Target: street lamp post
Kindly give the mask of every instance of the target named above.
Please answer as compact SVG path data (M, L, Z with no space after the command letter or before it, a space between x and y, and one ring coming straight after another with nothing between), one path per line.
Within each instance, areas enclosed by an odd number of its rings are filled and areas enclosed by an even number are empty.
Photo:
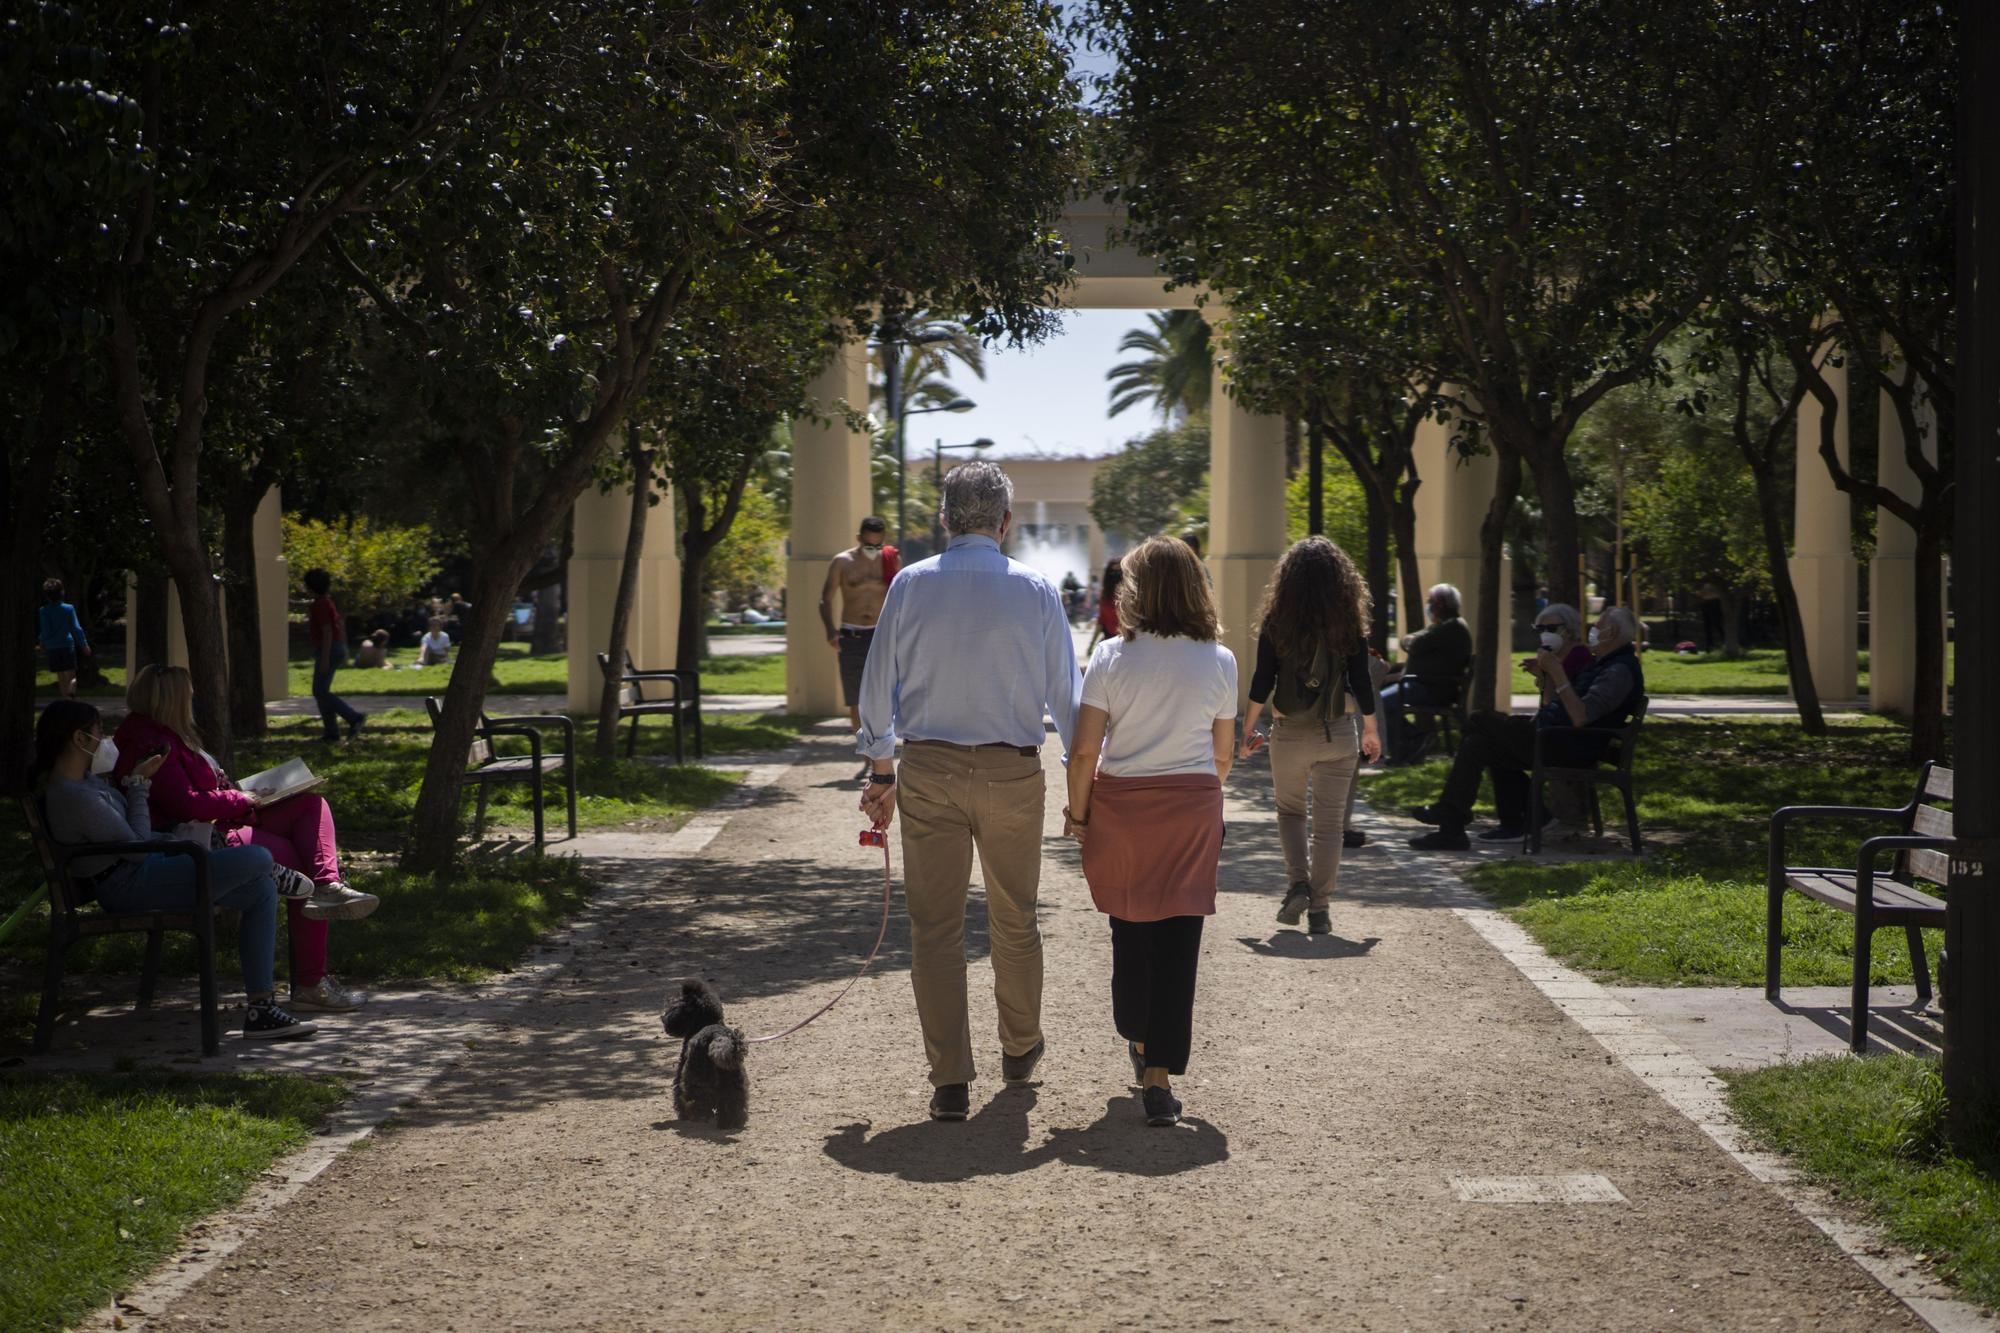
M907 333L902 317L890 317L882 326L876 342L884 354L884 391L886 412L894 432L898 470L897 495L897 544L902 544L905 535L907 463L903 436L906 416L923 412L941 410L963 411L975 406L970 400L961 398L943 407L907 409L902 381L902 354L905 347L928 345L950 341L952 335L945 330L920 328Z
M906 522L907 461L903 443L905 422L899 420L896 428L898 473L897 510L897 539L899 547L905 540ZM972 410L977 406L973 400L960 396L946 403L927 407L905 408L901 417L942 411L960 413Z
M993 439L982 437L969 443L945 446L938 437L934 443L934 488L941 496L942 486L942 452L956 450L982 450L992 447L994 443ZM938 516L934 511L932 525L932 554L940 554L944 541L943 532Z

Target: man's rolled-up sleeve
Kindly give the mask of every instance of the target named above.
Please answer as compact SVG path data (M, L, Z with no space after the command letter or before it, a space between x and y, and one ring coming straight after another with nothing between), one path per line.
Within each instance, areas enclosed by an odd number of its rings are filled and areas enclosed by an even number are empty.
M858 753L871 760L893 759L897 740L895 728L900 676L897 645L901 601L908 581L899 579L890 585L872 639L864 670L858 706L859 726L856 739Z

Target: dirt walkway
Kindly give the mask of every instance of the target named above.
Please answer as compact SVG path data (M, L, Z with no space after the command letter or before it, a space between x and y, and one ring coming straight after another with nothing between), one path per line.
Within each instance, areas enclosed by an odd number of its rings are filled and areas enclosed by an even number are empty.
M877 974L806 1034L756 1050L751 1128L731 1138L674 1124L664 1088L674 1055L655 1018L668 980L688 970L713 977L745 1029L768 1032L810 1011L848 976L874 933L872 868L853 842L852 757L826 742L672 874L636 855L606 868L652 890L388 1130L317 1178L257 1237L152 1323L223 1329L630 1329L1179 1326L1425 1328L1917 1328L1894 1299L1608 1057L1419 882L1373 848L1349 862L1330 940L1278 931L1271 919L1279 873L1264 766L1234 782L1222 901L1205 937L1194 1066L1179 1086L1192 1119L1172 1132L1143 1127L1108 1013L1108 940L1066 844L1050 837L1043 893L1049 1051L1038 1088L1003 1090L994 1049L984 1056L969 1123L930 1124L900 913ZM1601 1174L1622 1203L1461 1203L1453 1178ZM984 962L973 969L975 1033L994 1031ZM976 901L967 937L983 961L983 918Z

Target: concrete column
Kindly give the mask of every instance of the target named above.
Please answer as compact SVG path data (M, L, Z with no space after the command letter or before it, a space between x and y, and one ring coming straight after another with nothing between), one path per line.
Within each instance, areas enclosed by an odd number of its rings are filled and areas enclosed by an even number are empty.
M1915 530L1887 509L1877 508L1876 553L1870 565L1870 708L1908 715L1915 709L1915 544ZM1914 503L1921 497L1920 485L1906 458L1903 428L1889 393L1881 393L1878 422L1878 480L1881 485ZM1936 441L1933 415L1926 401L1918 409L1918 421L1924 432L1922 451L1927 460L1936 461ZM1885 355L1895 354L1885 338ZM1906 365L1903 375L1915 373Z
M832 717L848 706L841 692L836 652L827 645L817 607L830 560L853 544L860 519L871 512L868 433L848 428L844 409L867 410L868 373L865 343L857 340L846 344L810 388L825 423L801 419L793 423L791 540L787 571L787 706L790 713Z
M288 657L288 623L290 576L283 550L282 507L280 488L274 486L266 493L257 510L252 524L255 555L255 592L259 617L261 667L265 701L274 702L289 698Z
M1256 657L1255 614L1276 562L1287 546L1283 418L1255 414L1244 409L1227 391L1220 364L1213 371L1211 423L1210 521L1206 555L1217 598L1225 645L1235 654L1239 669L1239 707L1244 703Z
M606 650L630 522L631 490L622 486L606 494L591 486L578 498L574 511L574 540L566 590L567 617L568 711L593 713L601 700L602 679L595 655ZM627 643L636 666L658 670L672 666L676 660L680 589L680 562L677 556L674 509L670 492L664 488L649 514Z
M1454 585L1461 593L1462 615L1470 627L1477 624L1479 612L1480 530L1495 489L1499 461L1491 453L1463 459L1452 452L1449 441L1457 428L1451 423L1427 419L1419 427L1411 450L1420 484L1415 496L1415 544L1421 595L1440 582ZM1496 703L1503 711L1512 691L1511 630L1508 601L1512 582L1511 561L1503 552L1500 574L1500 653L1497 661L1486 664L1497 680ZM1414 632L1421 625L1405 626L1405 632ZM1447 386L1447 392L1460 392L1453 386Z
M1857 565L1852 552L1849 499L1837 489L1819 452L1823 412L1816 398L1808 394L1798 409L1794 552L1788 565L1799 598L1808 663L1821 701L1846 702L1857 698ZM1844 365L1825 364L1821 369L1837 398L1835 449L1844 466L1849 458L1848 374Z

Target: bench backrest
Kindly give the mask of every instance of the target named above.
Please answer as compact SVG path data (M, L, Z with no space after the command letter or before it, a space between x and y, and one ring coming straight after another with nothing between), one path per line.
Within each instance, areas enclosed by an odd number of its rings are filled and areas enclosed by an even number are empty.
M1952 813L1926 803L1926 798L1952 800L1954 787L1952 770L1930 760L1920 775L1909 832L1915 835L1944 838L1953 837ZM1941 885L1949 883L1949 859L1946 853L1930 849L1913 849L1905 854L1903 867L1906 878L1926 880Z
M495 753L493 745L484 730L491 724L482 710L477 730L468 750L467 762L469 767L477 767L492 760ZM434 731L440 729L441 717L441 704L435 696L426 696L425 703L427 712Z
M52 912L64 915L73 915L84 901L84 895L68 872L67 867L56 855L54 841L48 830L45 809L40 796L28 795L20 798L20 804L37 858L44 872L49 889Z

